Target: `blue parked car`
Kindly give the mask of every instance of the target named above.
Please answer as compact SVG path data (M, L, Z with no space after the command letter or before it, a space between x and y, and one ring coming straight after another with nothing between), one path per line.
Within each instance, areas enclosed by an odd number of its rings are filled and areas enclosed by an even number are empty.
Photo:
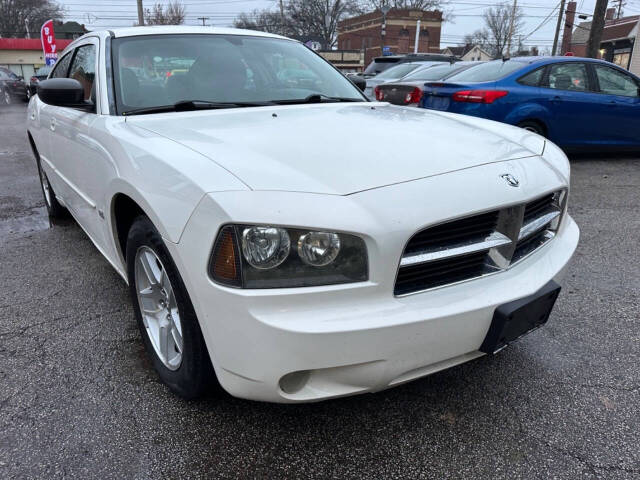
M446 82L426 83L420 107L476 116L516 125L543 135L566 150L593 150L616 147L627 150L640 150L640 79L615 65L601 60L572 57L519 57L492 61L465 70L448 78Z

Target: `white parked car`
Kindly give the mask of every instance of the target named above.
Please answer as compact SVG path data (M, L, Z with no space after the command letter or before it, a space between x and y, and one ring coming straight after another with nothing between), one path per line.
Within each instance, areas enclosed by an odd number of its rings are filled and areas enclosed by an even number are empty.
M578 243L579 229L567 212L570 164L559 148L532 132L482 119L366 101L361 91L324 60L298 42L265 33L228 29L181 27L140 27L91 33L73 42L63 53L48 80L42 81L28 107L28 137L36 158L47 207L52 218L69 211L129 286L143 341L162 380L180 396L196 397L217 381L233 396L276 402L305 402L385 389L498 350L546 322L559 290L558 283Z

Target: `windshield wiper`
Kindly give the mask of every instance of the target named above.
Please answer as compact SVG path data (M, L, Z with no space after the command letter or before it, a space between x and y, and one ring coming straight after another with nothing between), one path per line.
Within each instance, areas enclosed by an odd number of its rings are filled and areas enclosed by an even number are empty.
M315 103L326 103L349 102L364 102L367 100L363 99L344 97L334 97L328 96L324 94L311 94L304 98L300 99L272 100L272 103L282 105L298 104Z
M190 100L188 101L181 101L171 105L167 105L139 108L123 112L124 116L147 114L155 113L191 111L200 110L233 108L252 107L275 105L275 102L216 102L196 100Z

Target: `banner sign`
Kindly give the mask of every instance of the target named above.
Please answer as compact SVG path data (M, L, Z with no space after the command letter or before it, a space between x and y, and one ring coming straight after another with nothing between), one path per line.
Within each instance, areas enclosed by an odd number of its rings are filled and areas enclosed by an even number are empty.
M53 24L53 20L49 20L43 24L41 28L41 39L43 50L44 55L45 63L48 66L55 64L58 56L55 39Z

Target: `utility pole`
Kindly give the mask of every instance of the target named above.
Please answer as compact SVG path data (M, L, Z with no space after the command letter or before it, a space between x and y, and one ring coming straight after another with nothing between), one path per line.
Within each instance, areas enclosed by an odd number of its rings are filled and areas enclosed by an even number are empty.
M211 17L196 17L199 18L197 19L202 21L202 26L206 26L205 23L205 21L209 19Z
M137 0L138 21L138 26L144 26L144 17L143 4L143 0Z
M517 0L514 0L513 5L510 21L509 27L509 31L507 41L506 55L508 56L510 55L511 45L511 40L512 38L515 19L516 12L517 8Z
M561 0L557 23L551 55L554 56L556 55L560 31L564 14L565 8L565 0Z
M593 58L598 58L603 31L605 23L605 18L608 0L597 0L594 10L593 18L586 49L586 57Z
M283 0L279 0L280 13L281 17L281 35L285 36L285 22L284 5Z
M386 35L386 17L388 13L391 9L391 7L385 4L381 7L381 11L383 15L383 18L381 28L381 45L380 47L381 51L381 55L384 55L384 47Z
M625 7L625 2L622 0L614 0L613 4L617 3L617 12L616 19L617 19L621 18L622 14L622 9L624 5Z

